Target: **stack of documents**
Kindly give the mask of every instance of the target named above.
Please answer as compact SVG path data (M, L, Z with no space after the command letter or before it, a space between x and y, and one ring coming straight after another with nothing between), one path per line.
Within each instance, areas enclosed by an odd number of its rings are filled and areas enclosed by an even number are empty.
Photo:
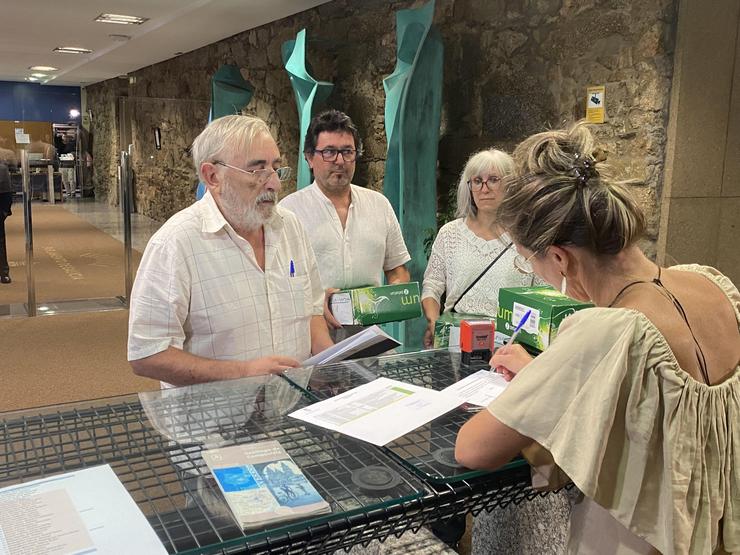
M303 366L326 364L345 360L376 356L401 345L397 340L387 334L375 324L357 334L353 335L303 362Z

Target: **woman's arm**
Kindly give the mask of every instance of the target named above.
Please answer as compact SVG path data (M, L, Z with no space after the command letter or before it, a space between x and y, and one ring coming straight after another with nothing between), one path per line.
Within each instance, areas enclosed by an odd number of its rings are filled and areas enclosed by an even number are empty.
M482 410L467 422L460 430L457 437L455 449L455 457L457 462L468 468L477 469L495 470L510 461L525 447L532 443L532 439L520 434L502 423L487 410Z

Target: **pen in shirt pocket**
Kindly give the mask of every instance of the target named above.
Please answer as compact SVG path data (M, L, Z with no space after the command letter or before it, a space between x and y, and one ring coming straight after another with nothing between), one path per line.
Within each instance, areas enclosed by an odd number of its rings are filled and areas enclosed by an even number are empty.
M294 276L295 278L295 267L294 262L291 258L289 266L289 277L293 278Z

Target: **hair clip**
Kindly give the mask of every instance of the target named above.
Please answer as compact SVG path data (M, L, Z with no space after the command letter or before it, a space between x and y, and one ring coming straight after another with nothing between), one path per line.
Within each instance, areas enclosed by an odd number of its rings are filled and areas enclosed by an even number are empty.
M583 156L579 153L576 153L574 160L574 164L572 170L575 176L577 183L581 186L586 186L589 179L599 175L595 167L596 162L591 156Z

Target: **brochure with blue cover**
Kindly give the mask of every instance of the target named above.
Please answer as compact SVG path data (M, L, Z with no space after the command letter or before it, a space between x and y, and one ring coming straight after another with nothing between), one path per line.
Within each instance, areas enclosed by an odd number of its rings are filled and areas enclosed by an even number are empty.
M278 441L266 441L203 451L202 455L220 488L231 511L242 528L253 528L275 522L331 512L330 506L322 497L283 448Z

